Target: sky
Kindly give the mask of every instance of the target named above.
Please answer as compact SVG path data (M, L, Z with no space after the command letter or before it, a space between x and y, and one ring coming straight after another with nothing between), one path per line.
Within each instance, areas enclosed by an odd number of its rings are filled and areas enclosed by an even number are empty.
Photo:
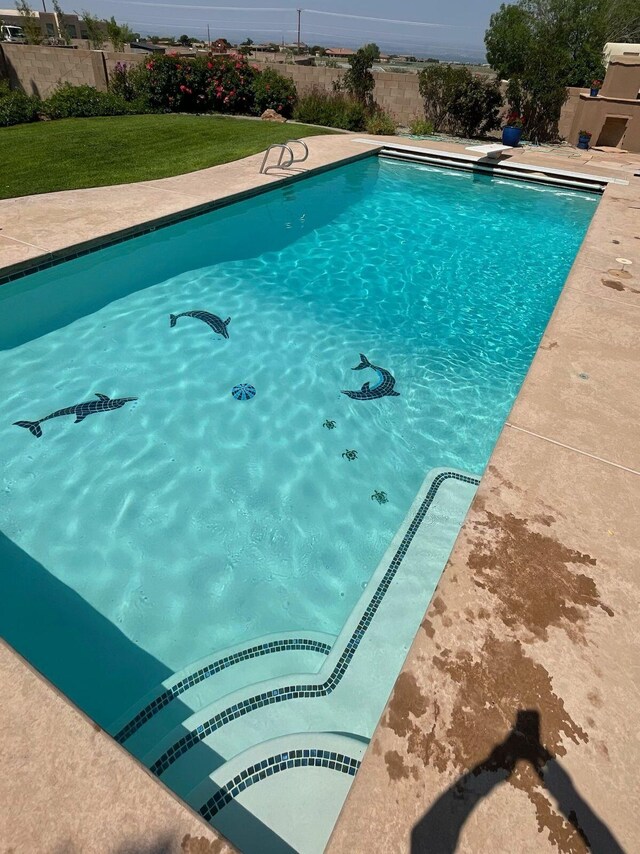
M499 8L499 0L394 0L312 0L308 9L301 6L301 40L310 45L319 44L329 47L346 46L351 47L374 41L384 50L447 59L480 60L484 58L483 38L491 13ZM295 42L297 35L297 4L280 0L182 0L84 0L83 8L101 17L115 17L117 21L126 23L142 35L179 35L183 33L206 39L208 23L212 39L223 36L234 42L250 36L254 41Z

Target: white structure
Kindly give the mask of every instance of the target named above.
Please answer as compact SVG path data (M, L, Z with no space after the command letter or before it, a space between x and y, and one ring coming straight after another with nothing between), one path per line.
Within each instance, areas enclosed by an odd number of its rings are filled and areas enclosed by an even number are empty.
M640 44L622 43L606 43L603 52L605 67L607 67L613 57L622 56L633 56L640 57Z

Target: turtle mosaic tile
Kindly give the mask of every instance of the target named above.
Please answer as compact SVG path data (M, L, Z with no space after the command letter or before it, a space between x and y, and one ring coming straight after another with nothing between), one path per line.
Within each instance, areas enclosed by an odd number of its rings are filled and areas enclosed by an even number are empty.
M171 702L189 689L214 675L239 663L255 657L294 650L310 650L328 655L331 650L331 646L323 642L305 638L275 640L252 646L216 660L179 681L157 696L140 710L114 737L117 742L122 744L126 741L146 723Z
M258 762L239 773L218 790L213 796L202 805L198 811L207 821L211 821L227 804L247 788L275 774L297 767L320 767L354 776L360 766L360 761L341 753L320 749L302 749L298 748L276 754Z
M256 694L225 709L187 733L178 740L151 765L150 770L159 777L179 758L204 739L230 722L262 707L295 699L326 696L334 690L343 678L351 661L374 617L441 485L449 478L477 486L480 479L450 471L438 473L434 479L391 561L335 666L326 680L322 683L302 685L289 685Z

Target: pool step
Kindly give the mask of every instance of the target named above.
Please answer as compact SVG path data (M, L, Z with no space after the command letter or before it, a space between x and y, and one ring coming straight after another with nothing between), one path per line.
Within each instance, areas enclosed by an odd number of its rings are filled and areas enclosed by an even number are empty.
M282 854L287 851L321 854L325 847L366 749L367 742L349 735L323 732L305 732L265 741L243 752L221 766L186 795L185 799L190 806L218 828L239 850L258 851L262 854Z
M320 669L336 639L333 635L321 632L298 631L273 634L222 650L199 660L172 675L146 694L108 727L108 731L135 756L142 757L177 726L194 713L225 696L271 677L281 678L290 673L302 671L311 675Z
M371 736L457 536L479 481L474 476L452 470L433 470L427 478L408 515L318 673L273 678L239 690L197 711L166 735L142 761L171 788L184 797L193 789L194 785L255 744L299 732L350 732L366 739Z

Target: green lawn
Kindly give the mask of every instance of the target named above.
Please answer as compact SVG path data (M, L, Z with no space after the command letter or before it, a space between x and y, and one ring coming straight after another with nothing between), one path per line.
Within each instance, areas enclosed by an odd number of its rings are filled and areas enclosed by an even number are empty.
M282 124L218 116L193 116L168 114L57 120L16 126L0 129L0 146L3 153L0 168L0 199L32 194L164 178L235 160L263 150L272 142L282 142L288 139L330 132L292 123Z

